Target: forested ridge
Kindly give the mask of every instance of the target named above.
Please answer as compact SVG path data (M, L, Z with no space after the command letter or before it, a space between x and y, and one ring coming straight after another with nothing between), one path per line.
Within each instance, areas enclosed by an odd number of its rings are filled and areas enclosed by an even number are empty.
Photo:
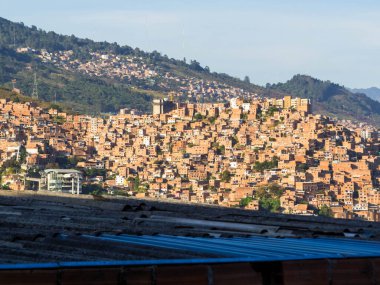
M58 102L71 111L95 114L109 112L115 112L124 107L134 108L146 112L151 112L151 102L154 97L166 96L171 88L163 88L159 78L154 84L141 80L120 80L103 76L95 77L63 69L49 63L43 62L31 54L16 53L16 47L28 47L39 50L43 49L52 52L72 50L73 56L79 60L88 60L90 52L96 52L138 57L148 64L153 65L162 74L169 72L175 76L193 78L218 82L267 97L281 97L286 94L312 99L313 112L344 118L369 122L376 125L380 126L380 103L363 94L355 94L344 87L329 81L323 81L304 75L297 75L285 83L269 84L263 87L251 83L248 77L243 80L222 73L212 72L209 67L203 66L195 60L190 61L174 59L155 51L150 53L128 46L121 46L116 43L96 42L89 39L81 39L73 35L67 36L41 30L34 26L29 27L21 23L16 23L0 18L0 84L10 89L13 78L17 80L16 87L22 90L25 95L30 95L33 88L34 73L37 73L38 81L39 98L44 101L53 102ZM177 86L170 86L176 91Z

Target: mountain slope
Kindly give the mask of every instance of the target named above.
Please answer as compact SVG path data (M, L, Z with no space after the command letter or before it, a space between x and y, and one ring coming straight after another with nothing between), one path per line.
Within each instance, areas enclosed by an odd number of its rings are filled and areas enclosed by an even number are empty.
M120 46L115 43L97 42L87 39L81 39L74 36L67 36L59 35L53 32L46 32L35 27L28 27L21 23L16 23L0 18L0 84L11 86L10 82L13 78L17 79L17 85L26 93L30 93L33 86L33 71L37 73L40 86L40 94L42 99L52 101L57 93L59 100L68 104L78 111L114 112L123 107L132 107L146 112L150 111L152 96L163 96L171 91L183 92L183 87L178 82L189 80L203 80L213 82L223 82L224 88L228 89L230 84L236 88L243 88L249 92L257 92L264 89L224 74L211 73L208 67L203 68L197 61L193 60L188 63L182 60L171 59L156 52L148 53L126 46ZM85 72L80 72L74 68L62 68L62 62L41 60L41 54L46 52L53 54L59 54L63 51L71 51L70 60L75 63L79 61L82 66L91 63L94 59L94 53L113 56L125 60L139 60L138 64L146 67L150 67L152 71L158 74L154 79L132 76L123 78L101 74L89 74ZM14 52L19 47L28 47L33 50L24 55ZM167 77L174 78L170 81ZM207 99L207 95L203 99Z
M40 100L38 99L31 98L27 96L13 92L9 89L2 87L0 87L0 99L9 99L14 102L18 102L22 103L31 102L43 109L47 110L51 108L54 108L60 110L64 112L70 113L70 110L66 109L63 105Z
M362 89L350 89L351 92L356 93L360 93L364 94L373 99L380 102L380 88L374 87L370 87L372 88Z
M170 58L166 55L162 55L156 51L150 52L145 52L137 48L133 48L127 45L121 46L116 43L100 42L96 42L89 39L84 39L78 38L73 35L69 36L61 35L51 31L47 32L34 26L29 27L21 23L15 23L0 17L0 46L11 48L20 47L29 47L35 49L45 49L52 52L54 51L73 50L75 58L82 59L90 59L90 53L95 51L103 53L108 53L120 55L131 55L144 58L147 62L156 64L164 71L170 71L175 74L195 77L203 79L219 80L236 87L247 89L249 91L258 91L263 89L260 86L254 85L223 73L210 72L209 67L203 67L196 60L192 60L188 63L183 60L178 60Z
M0 47L0 83L4 84L10 88L12 78L17 80L16 86L26 94L31 94L33 89L34 71L38 74L38 84L39 98L46 101L53 101L58 100L74 111L90 113L107 112L112 112L117 110L114 106L123 107L133 107L145 111L149 111L151 99L148 95L135 92L125 85L117 84L113 82L74 73L45 64L35 60L32 56L15 53L13 50L2 47Z
M149 53L126 46L120 46L116 43L98 42L73 36L59 35L53 32L46 32L35 27L28 27L21 23L16 23L0 18L0 84L11 89L13 79L17 80L16 87L22 90L25 95L32 94L34 73L38 74L39 98L46 101L57 101L70 110L83 113L97 114L103 112L116 112L121 108L135 108L144 112L150 112L152 97L163 97L173 90L179 101L224 102L233 97L241 96L245 97L256 94L266 97L281 97L287 94L312 99L315 112L338 117L365 121L380 126L380 104L363 94L354 94L343 87L328 81L324 82L308 76L296 75L289 82L270 85L264 88L222 73L210 72L209 67L202 67L195 59L188 63L184 60L178 60L162 55L156 51ZM20 47L29 47L28 52L15 52Z
M351 92L342 86L328 81L323 81L304 75L297 75L285 83L274 84L267 87L271 89L301 97L312 99L313 109L315 112L337 117L365 121L378 125L380 125L380 103L370 98L364 94L356 94Z

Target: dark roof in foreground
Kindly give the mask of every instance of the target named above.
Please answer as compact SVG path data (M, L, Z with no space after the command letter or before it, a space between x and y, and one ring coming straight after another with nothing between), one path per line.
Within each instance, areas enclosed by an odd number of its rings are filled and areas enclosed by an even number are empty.
M19 193L0 191L0 264L16 264L56 262L107 261L191 260L210 259L216 260L236 258L255 261L286 260L326 258L365 257L380 256L380 224L371 222L353 221L290 215L280 215L236 209L125 198L109 199L101 197L62 195L58 196L46 193L23 192Z
M351 221L287 215L279 215L235 209L134 199L130 198L110 199L101 197L64 195L56 196L51 193L16 192L0 191L0 283L9 285L24 284L54 285L83 284L173 285L288 284L380 284L380 225L372 222Z

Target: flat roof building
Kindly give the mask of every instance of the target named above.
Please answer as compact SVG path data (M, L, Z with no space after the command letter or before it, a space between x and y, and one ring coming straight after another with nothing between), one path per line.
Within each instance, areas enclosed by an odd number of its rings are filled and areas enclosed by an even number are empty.
M82 191L82 174L80 171L73 169L45 169L42 173L40 189L44 189L50 191L54 191L66 193L76 194L80 194Z

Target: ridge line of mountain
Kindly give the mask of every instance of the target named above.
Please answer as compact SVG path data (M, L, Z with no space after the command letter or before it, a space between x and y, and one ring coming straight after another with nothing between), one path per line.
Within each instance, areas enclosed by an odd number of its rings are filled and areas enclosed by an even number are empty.
M51 102L58 102L75 112L98 114L104 112L116 112L121 108L130 108L145 112L151 112L151 102L153 98L166 96L171 91L176 100L195 102L225 102L234 97L247 97L258 94L264 97L281 97L287 94L312 100L315 112L336 117L340 119L350 119L369 123L380 127L380 103L363 94L354 93L344 87L329 81L323 81L304 75L296 75L285 83L269 84L265 87L250 83L249 79L241 80L223 73L211 72L208 67L203 67L195 60L188 62L170 58L155 51L150 53L126 46L120 46L116 43L98 42L73 36L66 36L44 31L34 26L28 27L21 23L16 23L0 18L0 85L12 88L12 80L16 79L16 86L25 94L30 94L33 89L33 73L37 73L40 99ZM114 70L128 71L130 68L130 73L122 76L114 76ZM101 67L103 63L113 64L112 68L96 68L93 72L89 66ZM31 48L26 52L17 52L18 48ZM69 58L65 58L69 50L71 54ZM12 37L17 34L16 40Z

